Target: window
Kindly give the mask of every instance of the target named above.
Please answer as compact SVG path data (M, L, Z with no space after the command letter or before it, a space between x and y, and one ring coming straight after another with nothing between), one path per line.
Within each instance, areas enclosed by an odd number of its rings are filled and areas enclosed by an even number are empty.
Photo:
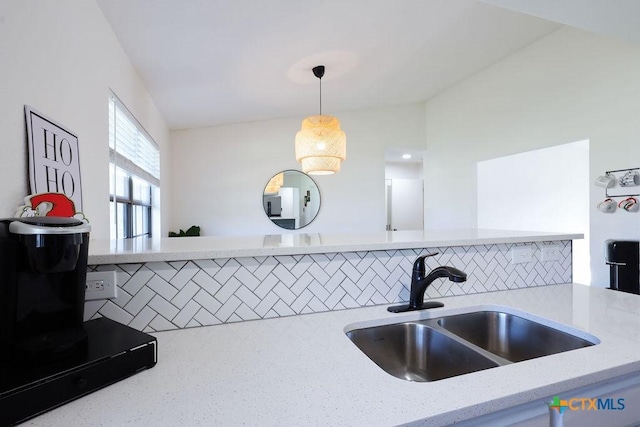
M110 234L112 239L132 238L142 236L151 236L154 204L154 194L158 193L160 182L160 166L159 159L160 155L158 146L116 96L111 92L109 99L109 116L110 190L110 217L111 221Z

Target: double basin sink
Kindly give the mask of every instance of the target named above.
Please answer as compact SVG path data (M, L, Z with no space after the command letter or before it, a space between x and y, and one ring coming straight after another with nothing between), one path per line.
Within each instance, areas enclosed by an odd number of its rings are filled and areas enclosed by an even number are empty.
M599 342L597 338L592 336L588 340L530 319L502 311L476 311L467 313L358 329L348 330L346 334L356 346L383 370L398 378L419 382L434 381L491 368L591 346Z

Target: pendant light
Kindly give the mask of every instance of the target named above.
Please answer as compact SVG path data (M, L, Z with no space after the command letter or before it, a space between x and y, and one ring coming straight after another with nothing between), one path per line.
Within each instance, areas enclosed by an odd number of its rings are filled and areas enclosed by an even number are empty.
M322 64L313 68L313 74L320 80L320 114L307 117L302 122L301 130L296 134L295 145L296 160L301 163L303 172L313 175L327 175L339 172L342 161L346 159L346 135L340 128L340 122L336 117L322 114L322 104L321 81L326 69Z

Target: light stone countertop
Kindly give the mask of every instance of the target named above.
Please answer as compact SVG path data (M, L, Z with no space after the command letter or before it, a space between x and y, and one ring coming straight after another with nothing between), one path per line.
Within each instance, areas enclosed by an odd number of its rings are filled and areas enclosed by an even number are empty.
M299 255L306 254L405 249L511 243L583 239L583 234L523 231L470 229L455 230L393 231L372 233L308 234L285 234L254 236L212 237L192 237L149 239L110 240L94 239L90 240L88 261L89 265L106 264L189 260L255 256Z
M443 425L540 399L540 406L552 395L640 371L640 296L574 284L566 284L443 298L444 308L401 314L388 313L385 306L379 306L156 333L159 349L159 361L155 367L26 422L29 426L185 426L202 425L299 426L303 425L342 426L387 426L405 423L434 426ZM345 335L345 331L358 327L453 314L479 308L505 308L513 312L542 318L544 322L587 336L591 334L601 340L598 345L433 382L413 383L390 376L368 359ZM628 403L627 411L640 411L639 405Z

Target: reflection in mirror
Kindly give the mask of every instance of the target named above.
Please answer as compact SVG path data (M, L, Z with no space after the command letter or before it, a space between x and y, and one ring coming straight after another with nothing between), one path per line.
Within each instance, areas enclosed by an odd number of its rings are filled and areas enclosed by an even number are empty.
M297 247L306 246L306 247L322 245L322 239L321 235L317 233L312 234L302 233L297 234L279 234L265 235L263 241L263 247Z
M308 175L296 170L285 170L274 175L266 185L263 194L263 205L265 212L270 220L281 228L295 230L305 227L315 219L320 209L320 193L316 184Z

